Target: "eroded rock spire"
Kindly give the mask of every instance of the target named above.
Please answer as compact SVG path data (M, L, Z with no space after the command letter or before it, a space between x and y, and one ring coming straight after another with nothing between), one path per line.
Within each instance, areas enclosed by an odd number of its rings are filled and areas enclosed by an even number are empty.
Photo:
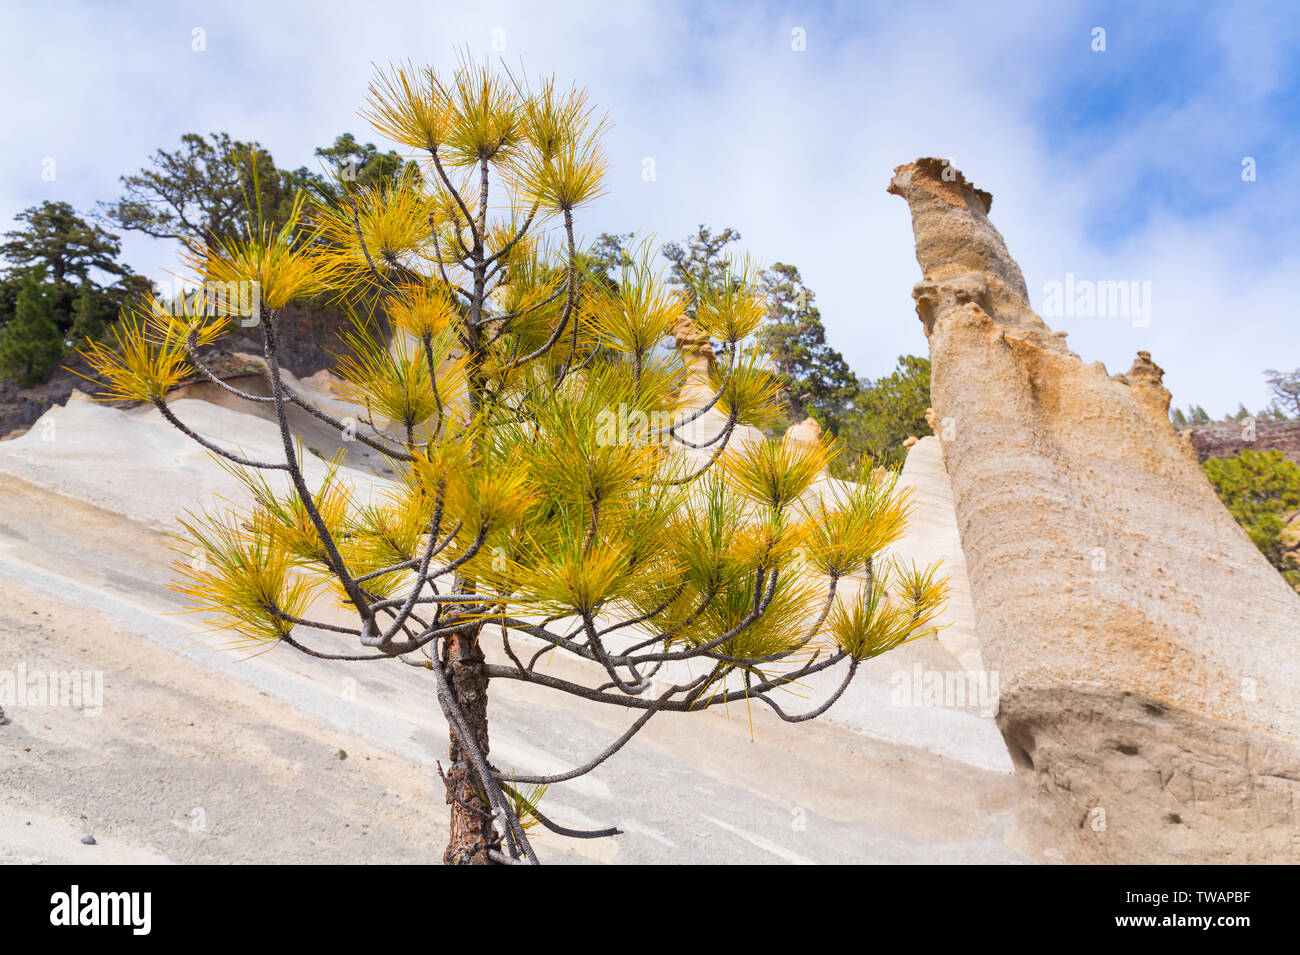
M993 199L940 159L923 159L896 169L888 190L909 202L922 278L912 293L930 344L935 431L943 438L984 658L999 675L1002 692L998 722L1017 766L1031 820L1025 836L1043 855L1079 861L1293 861L1300 856L1300 601L1226 512L1170 422L1162 371L1143 350L1128 373L1109 377L1101 363L1084 364L1030 307L1025 279L988 215Z

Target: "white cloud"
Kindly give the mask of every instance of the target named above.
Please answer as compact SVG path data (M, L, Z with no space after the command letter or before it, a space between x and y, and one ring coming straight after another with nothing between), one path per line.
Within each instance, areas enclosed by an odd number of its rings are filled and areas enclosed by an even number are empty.
M1279 252L1259 223L1285 224L1294 240L1294 219L1279 218L1282 170L1265 169L1245 199L1215 180L1239 172L1221 161L1237 144L1277 138L1258 104L1276 88L1288 35L1227 8L1222 17L1223 79L1175 104L1148 109L1112 137L1058 141L1043 92L1106 61L1061 60L1061 49L1086 49L1092 22L1077 6L1014 4L991 16L984 7L958 4L787 12L764 6L554 2L545 4L326 3L291 9L275 4L12 9L0 47L0 72L11 95L6 148L0 158L0 217L47 198L64 198L83 210L117 193L116 179L186 132L219 130L264 142L283 166L312 165L311 149L348 130L373 139L358 117L373 62L411 59L449 65L457 47L487 54L495 29L504 30L506 61L585 85L612 117L608 194L579 218L583 234L634 229L677 240L701 222L739 228L753 254L798 265L817 296L831 339L860 374L884 374L898 354L926 350L909 293L918 276L905 204L884 192L893 166L921 155L949 156L995 198L993 216L1034 291L1067 272L1093 279L1147 279L1153 283L1154 322L1143 330L1117 319L1058 320L1083 358L1124 371L1138 348L1150 348L1179 404L1200 403L1213 413L1264 402L1262 368L1300 365L1300 343L1289 280L1297 259ZM1098 215L1134 201L1133 184L1154 171L1216 201L1206 217L1181 218L1161 205L1120 243L1089 239ZM173 264L165 244L133 236L124 240L127 261L153 275ZM57 184L40 182L39 161L48 154L59 160ZM206 53L191 51L191 29L206 29ZM807 52L791 50L792 28L806 30ZM640 179L645 156L656 158L656 182ZM1160 27L1154 17L1132 23L1130 29Z

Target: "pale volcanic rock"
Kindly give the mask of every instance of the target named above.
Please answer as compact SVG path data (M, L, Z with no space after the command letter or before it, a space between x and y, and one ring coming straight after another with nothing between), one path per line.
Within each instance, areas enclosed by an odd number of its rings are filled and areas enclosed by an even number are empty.
M787 437L794 441L807 444L813 444L820 440L823 432L819 423L814 418L808 417L787 429Z
M677 350L688 371L683 393L688 407L699 407L708 401L717 388L712 379L717 369L717 359L709 337L698 328L688 316L682 315L672 330L673 336ZM700 440L695 435L687 434L691 440Z
M935 562L941 562L941 574L949 580L949 596L939 622L938 641L961 665L965 672L976 673L985 670L976 629L968 572L958 532L951 486L944 466L941 441L933 435L917 440L908 452L899 481L899 488L912 491L914 504L905 535L891 550L901 560L923 567Z
M983 769L1010 773L1014 768L993 721L998 699L997 675L984 665L980 650L965 563L959 539L950 486L943 465L939 440L931 436L920 440L907 455L896 489L910 498L911 506L905 534L879 555L882 562L923 568L938 562L941 575L949 580L949 595L938 621L939 633L915 640L863 663L843 697L821 718L873 736L915 745ZM832 672L807 678L810 699L823 699L838 683L841 675ZM867 582L862 574L841 578L838 592L848 599ZM846 483L833 478L819 480L811 493L826 493Z
M235 477L217 464L216 457L166 421L152 404L125 409L106 406L75 390L65 406L53 405L25 434L4 442L0 452L0 471L153 526L175 530L175 516L197 505L247 501L247 493ZM173 413L185 424L223 448L259 460L281 460L284 452L278 425L260 415L237 412L214 386L191 385L190 396L168 400ZM336 432L304 415L291 416L304 445L303 470L310 487L319 487L328 471L325 459L338 450L346 451L339 475L357 488L385 486L377 471L384 468L379 454L355 441L341 445ZM286 491L290 484L280 471L266 475L275 490ZM307 451L316 447L321 456Z
M160 529L175 530L175 514L218 497L242 504L248 497L226 472L150 407L114 408L76 398L18 439L0 443L0 655L46 671L80 669L105 672L104 719L84 719L78 709L8 707L0 752L0 862L430 862L442 855L427 833L447 823L441 790L429 794L448 734L423 671L394 664L365 669L280 648L250 655L201 636L202 621L177 614L184 601L167 589L175 556ZM543 861L646 862L1008 863L1028 861L1003 838L1014 820L1015 796L1009 759L993 721L967 708L894 703L895 676L945 672L959 667L939 642L929 637L869 662L854 681L858 696L838 702L826 718L790 726L757 705L657 718L594 774L549 792L550 813L565 826L617 824L626 832L616 840L541 840ZM492 696L493 751L503 764L537 774L564 770L627 730L627 713L527 684L503 680ZM177 416L217 442L268 459L283 452L277 428L260 415L228 405L213 389L195 388L173 403ZM384 489L357 445L353 441L344 474L363 494ZM572 680L591 677L580 662L557 658L549 671ZM324 595L309 615L342 624L349 618ZM318 648L342 653L356 644L345 635L322 633ZM313 454L308 461L308 484L317 485L325 467ZM211 829L194 832L195 807L205 809ZM807 819L806 830L789 828L796 806ZM92 824L99 846L77 842ZM487 648L493 662L507 662L499 647ZM309 793L310 813L293 809Z
M1000 675L999 725L1015 762L1028 818L1024 838L1047 859L1121 862L1279 862L1300 856L1300 601L1219 503L1187 442L1173 430L1161 370L1142 352L1126 374L1110 377L1101 363L1085 364L1029 307L1024 278L988 217L992 199L939 159L924 159L896 168L889 190L909 201L922 277L913 294L931 347L933 416L944 424L944 448L985 662Z

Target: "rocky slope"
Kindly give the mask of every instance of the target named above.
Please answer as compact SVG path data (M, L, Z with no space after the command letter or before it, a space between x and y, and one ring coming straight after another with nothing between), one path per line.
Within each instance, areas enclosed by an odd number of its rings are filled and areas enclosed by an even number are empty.
M334 356L341 348L340 332L350 325L343 310L335 307L306 302L292 304L282 311L280 318L282 330L282 365L297 375L308 376L333 366ZM94 372L78 354L67 355L54 370L47 381L31 388L22 388L14 381L0 381L0 439L21 433L52 407L65 404L75 390L94 392ZM235 328L220 340L217 347L207 353L208 364L221 374L230 371L229 364L233 356L242 351L260 355L261 343L247 329Z
M1260 421L1254 423L1253 430L1237 422L1218 422L1181 429L1179 434L1190 442L1200 462L1212 458L1235 457L1244 449L1280 451L1290 460L1300 465L1300 421Z

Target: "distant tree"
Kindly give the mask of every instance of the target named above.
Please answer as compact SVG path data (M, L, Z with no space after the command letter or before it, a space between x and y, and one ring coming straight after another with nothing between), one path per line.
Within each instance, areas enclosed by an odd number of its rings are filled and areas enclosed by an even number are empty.
M386 189L406 174L419 181L421 177L418 164L404 159L395 149L383 153L372 143L360 144L351 133L344 133L336 137L332 145L316 148L315 155L328 163L328 175L308 174L303 169L291 176L308 179L325 198L337 204L342 201L346 191L356 188L373 188Z
M151 283L143 277L131 275L105 289L90 281L82 282L72 308L66 336L73 345L102 337L116 322L121 311L129 302L139 299L151 289Z
M30 387L44 380L65 352L65 341L54 319L55 313L51 287L42 283L40 270L26 273L20 281L14 315L0 330L0 378L16 380L21 387Z
M1295 587L1300 587L1300 531L1293 526L1300 508L1300 467L1276 450L1260 451L1245 449L1237 457L1208 459L1203 466L1207 477L1229 511L1275 568Z
M813 304L814 294L804 283L798 269L793 265L778 263L762 273L761 283L769 300L768 317L758 334L759 343L769 351L775 363L792 422L798 422L811 415L830 430L837 430L859 387L859 382L840 353L829 345L819 311Z
M1292 371L1284 372L1271 369L1265 371L1266 380L1274 400L1274 407L1289 417L1300 417L1300 367Z
M696 234L687 238L684 244L673 242L665 244L660 252L670 263L669 282L683 291L686 298L685 313L694 323L697 313L700 289L715 291L720 289L728 270L728 259L724 252L726 246L741 239L741 234L730 226L715 235L707 225L701 224Z
M117 261L120 245L118 236L88 223L68 203L48 201L29 208L14 217L26 227L5 232L0 254L9 264L5 278L20 281L24 275L35 272L52 287L48 290L54 315L65 320L60 323L61 330L67 329L79 286L94 279L94 272L118 279L131 276L130 270Z
M8 265L0 275L0 320L4 357L0 361L0 378L15 379L28 388L45 379L63 354L66 342L80 342L104 332L115 321L120 308L130 299L148 288L148 282L116 259L120 248L117 236L87 222L67 203L49 201L18 214L15 219L26 226L6 232L0 251Z
M1219 420L1223 423L1238 423L1252 417L1258 421L1285 421L1289 418L1278 401L1253 413L1240 401L1238 409L1235 413L1225 413ZM1201 405L1189 405L1186 411L1172 405L1169 412L1171 422L1178 428L1192 427L1213 423L1213 420Z
M584 259L589 277L607 283L610 289L617 290L618 282L616 278L628 256L628 248L634 236L634 233L601 233L585 254Z
M850 468L864 453L878 465L900 466L906 455L905 440L911 436L922 436L932 433L925 415L930 406L930 360L921 357L907 355L899 357L894 371L873 382L867 380L854 399L853 406L839 435L851 453L841 456L842 467ZM842 476L853 476L847 469Z
M157 150L150 160L151 166L122 178L124 197L113 203L100 203L104 216L122 228L161 238L185 237L212 247L217 240L244 237L260 212L265 223L280 224L290 215L296 190L309 184L310 174L305 168L290 172L278 169L270 153L257 143L236 141L223 131L204 136L193 133L183 134L179 150Z

